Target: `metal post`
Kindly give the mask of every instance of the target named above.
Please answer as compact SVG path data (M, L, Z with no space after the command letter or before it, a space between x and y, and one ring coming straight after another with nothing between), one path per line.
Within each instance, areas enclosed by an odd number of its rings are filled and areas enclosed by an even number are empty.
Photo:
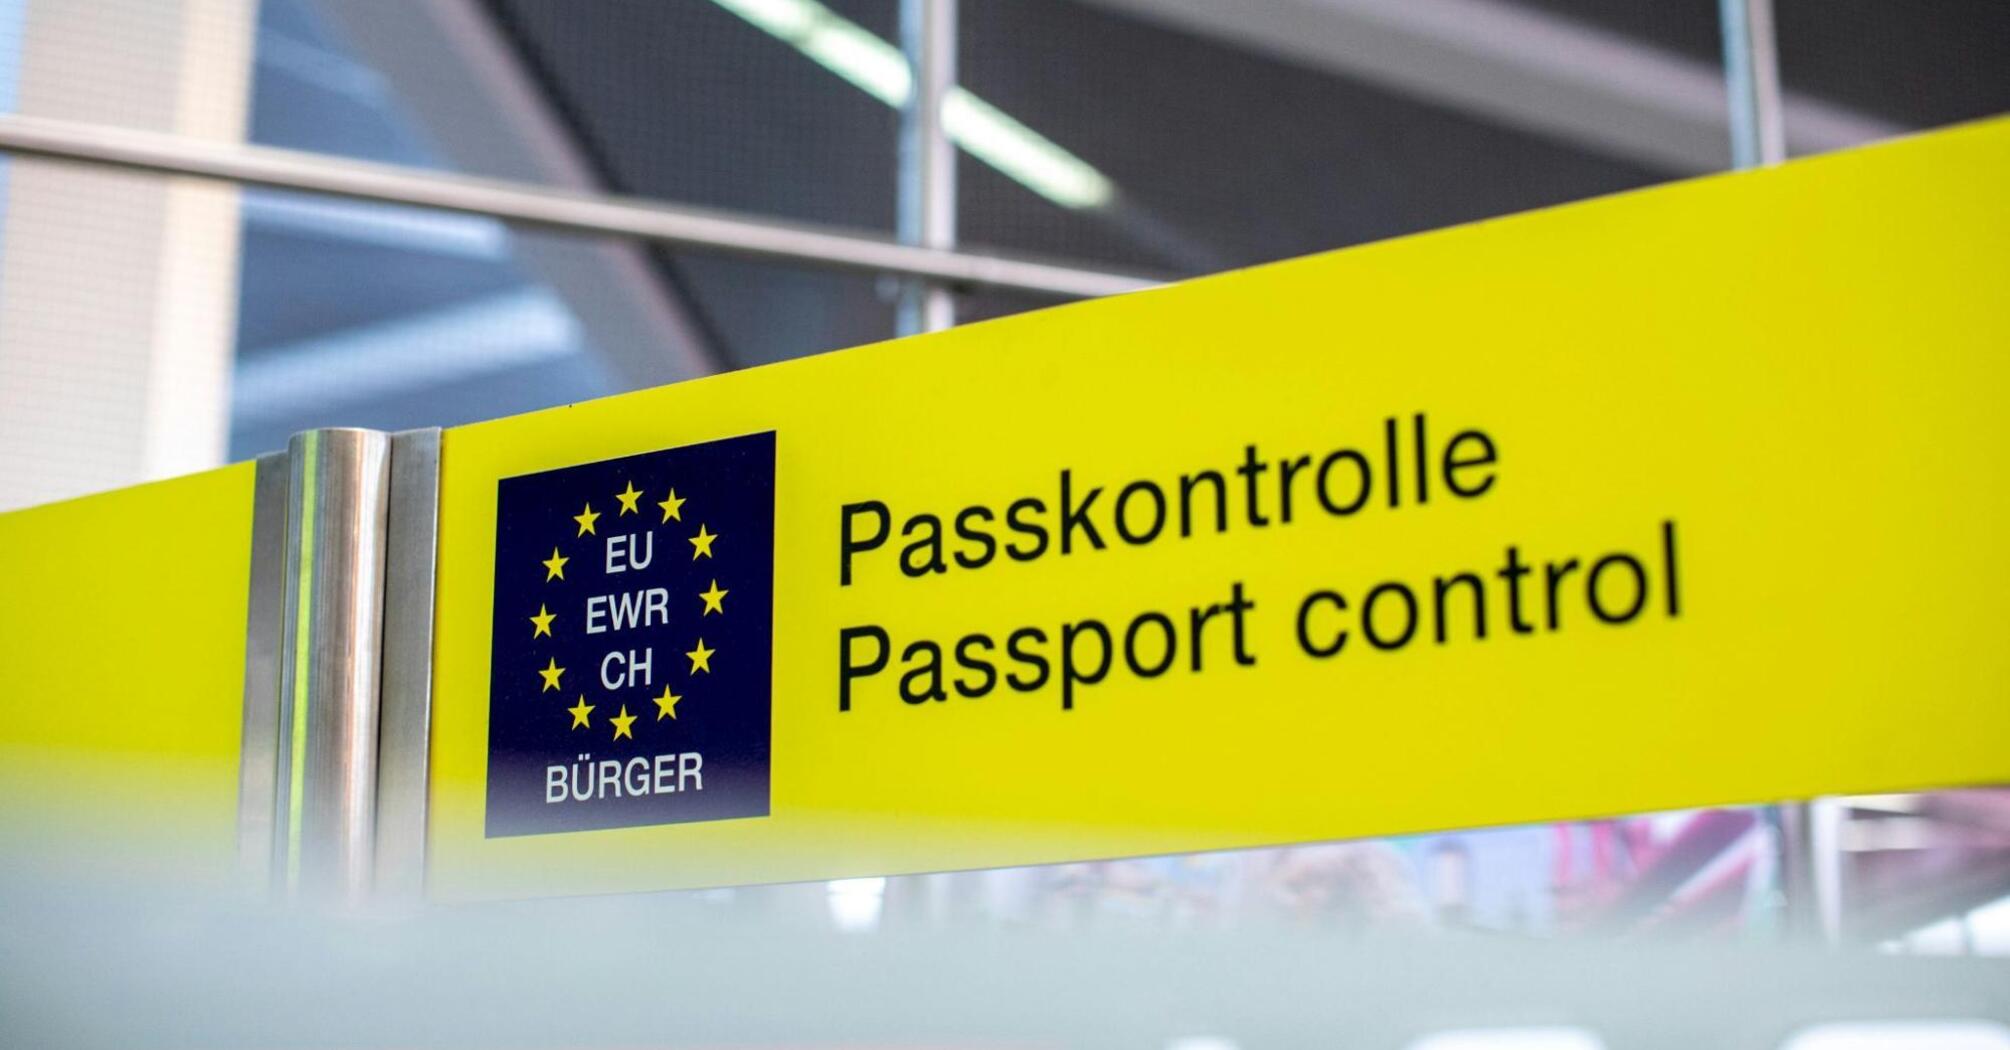
M1831 946L1841 943L1843 934L1842 897L1844 890L1842 867L1841 828L1846 815L1846 805L1838 798L1820 798L1808 803L1809 830L1808 834L1812 889L1822 939Z
M1778 164L1786 158L1772 0L1719 0L1720 18L1733 168L1741 170ZM1791 940L1810 940L1830 934L1822 899L1812 811L1809 803L1795 802L1766 807L1762 815L1773 847L1783 933Z
M1786 939L1796 942L1810 942L1819 938L1821 926L1816 894L1809 803L1789 802L1766 807L1764 818L1775 853L1775 884L1779 896L1781 932Z
M1841 851L1838 837L1841 806L1837 799L1819 799L1779 804L1765 808L1764 817L1772 837L1782 932L1789 941L1834 946L1840 942L1842 922L1841 905Z
M1734 169L1745 169L1776 164L1785 159L1785 143L1772 0L1720 0L1720 17Z
M944 123L944 104L956 83L956 0L901 0L901 39L913 80L902 115L899 155L898 213L897 232L901 243L945 251L954 248L956 236L956 151ZM904 283L897 321L899 335L946 329L955 325L954 303L950 290L937 281L913 280Z
M391 434L359 430L318 430L296 435L287 451L259 457L255 484L238 826L242 862L250 882L312 903L415 902L423 897L441 430L432 428Z
M271 887L279 811L276 806L282 774L282 690L290 466L286 452L262 454L256 461L245 662L244 707L241 727L238 829L240 861L250 886Z
M280 780L276 793L276 870L294 896L359 905L371 887L378 760L378 727L385 560L390 482L390 437L380 432L328 428L295 435L290 444L291 496L288 516L280 732Z
M431 692L441 430L432 427L392 435L383 604L382 678L375 793L375 846L373 895L383 901L409 904L423 897L427 816Z

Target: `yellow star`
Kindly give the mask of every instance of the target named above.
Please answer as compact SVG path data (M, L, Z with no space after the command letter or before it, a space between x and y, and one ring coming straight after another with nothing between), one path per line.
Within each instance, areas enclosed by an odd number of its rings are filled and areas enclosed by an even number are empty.
M631 481L627 485L624 491L616 495L620 504L620 508L617 516L625 515L629 513L638 513L637 501L643 493L635 489Z
M533 638L541 636L551 637L551 623L556 619L556 614L549 613L547 608L541 603L539 615L528 618L535 624Z
M578 699L576 705L566 710L574 716L571 728L576 729L590 726L588 716L595 706L586 704L582 695Z
M592 510L590 503L584 506L581 514L572 517L580 525L577 535L596 534L595 523L600 514Z
M710 534L702 523L697 535L688 540L694 547L693 561L702 556L711 557L713 553L711 547L713 542L719 537L715 534Z
M613 739L617 740L626 737L633 739L631 726L636 717L628 713L624 703L620 714L609 719L614 727L614 734Z
M543 679L543 685L540 692L560 689L560 677L565 670L557 665L553 657L548 663L547 668L537 671Z
M689 673L694 674L701 670L709 673L709 659L717 650L706 648L702 638L699 638L695 649L684 654L691 660L691 669Z
M667 684L662 695L653 699L659 709L656 720L660 720L666 716L674 720L676 717L675 706L683 698L672 693Z
M719 588L716 579L712 579L709 590L698 595L706 604L701 616L715 612L723 614L722 599L731 592Z
M542 562L547 569L547 582L553 579L564 579L563 568L570 559L560 554L558 549L554 547L551 558Z
M669 491L668 497L664 501L659 501L656 505L662 508L663 512L662 522L666 523L672 520L681 520L681 506L686 500L677 496L674 488Z

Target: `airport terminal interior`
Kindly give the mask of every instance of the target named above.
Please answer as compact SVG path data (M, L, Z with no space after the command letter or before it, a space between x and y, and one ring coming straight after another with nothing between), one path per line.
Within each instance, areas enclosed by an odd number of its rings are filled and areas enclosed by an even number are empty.
M321 428L449 428L1009 318L1100 296L1893 142L2010 113L2010 2L1956 0L0 0L0 513L259 459ZM2010 1049L2010 785L1922 782L1915 791L1695 799L1693 806L1372 836L947 870L901 870L467 904L334 910L177 883L142 846L0 860L0 1040L19 1046L1128 1046L1220 1050L1309 1045L1514 1050L1693 1046ZM968 587L1076 565L1061 543L1144 551L1357 522L1392 533L1450 504L1499 502L1526 445L1485 418L1404 402L1354 412L1318 445L1232 437L1124 472L1036 457L1021 475L933 504L859 487L817 510L815 572ZM1710 528L1669 513L1578 540L1494 534L1381 584L1334 582L1297 610L1296 638L1313 658L1405 649L1442 656L1513 648L1518 634L1586 636L1709 606ZM1110 596L1097 619L979 608L950 628L902 614L812 647L872 703L1030 703L1100 719L1099 691L1233 666L1242 654L1244 586L1223 576L1175 608ZM1647 729L1615 737L1597 763L1682 764ZM1513 765L1531 785L1567 781L1574 759L1564 743ZM1446 773L1425 745L1374 796L1407 794ZM1406 349L1334 329L1327 351L1402 366ZM1214 350L1253 376L1273 368L1255 340ZM1086 621L1101 633L1096 677L1071 662ZM1816 716L1790 748L1820 753L1837 735ZM1981 706L2009 703L1991 669L1974 676ZM803 591L775 558L777 608ZM892 400L847 408L873 417L919 411ZM1353 310L1350 288L1331 286L1320 309ZM1684 739L1746 734L1736 717ZM1019 627L1044 631L1016 664ZM1069 520L1090 485L1105 501ZM1013 775L1049 775L1029 752ZM1204 756L1167 756L1204 778Z

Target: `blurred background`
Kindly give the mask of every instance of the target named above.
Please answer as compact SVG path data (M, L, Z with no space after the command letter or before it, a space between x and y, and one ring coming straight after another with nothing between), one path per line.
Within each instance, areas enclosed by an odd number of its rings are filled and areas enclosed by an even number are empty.
M490 218L0 153L0 510L244 459L310 426L406 427L463 423L894 336L901 283L881 276L648 242L519 230ZM1719 0L967 0L954 9L949 135L958 145L935 243L1054 259L1083 270L1166 279L1291 257L1725 169L1732 163ZM0 0L0 113L154 132L201 144L243 144L714 209L755 220L820 224L887 238L901 233L902 105L912 94L896 0ZM1997 0L1776 0L1770 5L1784 153L1820 152L2010 110L2010 5ZM972 286L952 291L952 320L970 321L1048 305L1058 299Z
M971 253L1045 259L1085 274L1152 281L1220 271L1778 159L1734 156L1735 75L1719 0L966 0L952 6L951 171L923 185L911 121L913 0L0 0L0 115L155 133L197 149L267 149L695 208L786 230L825 228ZM0 152L0 511L198 469L282 447L291 432L336 424L391 429L464 423L1039 308L1062 297L968 281L935 288L931 314L908 281L854 268L698 249L670 240L552 232L482 215L55 159ZM701 941L715 950L749 922L788 929L787 949L834 966L872 938L1010 930L1030 937L1180 933L1231 940L1119 941L1110 965L1220 944L1224 959L1284 936L1294 947L1245 959L1255 989L1307 943L1444 942L1447 999L1507 967L1501 941L1598 945L1605 954L1556 964L1550 993L1521 988L1508 998L1546 1008L1396 1025L1359 1045L1462 1047L1693 1045L1690 1034L1591 1023L1589 974L1631 965L1625 946L1642 942L1804 949L1854 961L1844 974L1706 954L1639 979L1697 991L1689 1011L1766 1014L1746 1045L2010 1047L2010 969L1888 969L1889 956L2010 957L2010 790L1963 790L1711 810L1286 849L683 894L634 901L629 916L667 907L661 930L727 918ZM2010 110L2010 4L1999 0L1772 0L1765 8L1779 153L1816 154ZM43 959L91 947L51 917L0 917L0 1000L63 1032L102 989L56 982ZM214 916L192 933L148 925L130 945L146 963L273 947ZM1169 1050L1235 1050L1235 1033L1147 1028ZM583 951L543 912L519 947L565 956ZM413 934L416 957L483 940L430 928ZM168 1043L237 1046L241 1031L196 1027ZM1360 997L1380 955L1368 952L1336 987ZM866 1027L856 1037L906 1045L940 1033ZM359 982L399 971L384 958L343 958ZM640 941L606 950L636 962L655 950ZM370 1031L348 1028L334 1043L375 1045ZM932 957L886 950L894 970ZM1422 1018L1430 994L1389 1009ZM1007 1044L1047 1039L1001 1024ZM1743 991L1705 995L1715 973Z
M0 1031L9 1045L100 1047L969 1047L1136 1047L1142 1050L1237 1050L1305 1046L1431 1050L1667 1050L1700 1046L1760 1050L2003 1050L2010 1047L2010 790L1962 790L1704 810L1400 838L999 870L351 913L281 908L252 897L217 898L153 877L143 860L34 873L0 852Z

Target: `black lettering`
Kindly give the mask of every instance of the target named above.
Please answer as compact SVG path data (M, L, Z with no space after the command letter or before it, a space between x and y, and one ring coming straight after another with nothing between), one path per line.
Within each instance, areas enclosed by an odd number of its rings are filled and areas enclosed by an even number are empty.
M906 703L917 704L932 700L943 701L947 698L942 683L942 655L940 647L933 642L921 641L910 644L903 650L902 659L904 663L912 662L917 654L925 654L928 660L920 666L911 668L903 674L899 683L901 697ZM928 686L918 692L913 687L914 682L925 678Z
M1192 536L1193 513L1192 494L1202 481L1211 482L1214 492L1215 532L1226 532L1228 525L1224 477L1214 470L1204 470L1198 473L1180 477L1181 519L1181 537Z
M900 558L901 569L904 575L917 577L930 573L943 573L948 570L944 561L941 522L935 515L923 513L915 516L903 524L902 535L904 539L912 536L918 531L925 531L925 536L914 540L903 547ZM914 557L919 552L926 556L918 565Z
M1112 660L1112 640L1107 628L1099 621L1091 619L1063 625L1061 629L1062 697L1064 711L1074 707L1074 692L1077 685L1095 685L1107 676ZM1084 674L1076 659L1075 642L1078 637L1092 633L1098 640L1100 650L1095 670Z
M1048 639L1043 630L1028 627L1016 630L1009 635L1007 641L1007 653L1015 662L1035 668L1037 675L1027 680L1014 673L1006 676L1007 683L1016 691L1031 692L1043 687L1050 678L1050 662L1037 652L1029 652L1021 644L1027 640L1043 645Z
M1312 640L1310 630L1310 617L1315 604L1323 602L1333 605L1338 611L1344 612L1347 608L1346 599L1335 591L1321 590L1308 595L1302 602L1297 616L1297 636L1300 646L1307 654L1319 658L1328 658L1338 654L1343 649L1349 634L1345 629L1339 630L1330 645L1317 644Z
M1623 624L1637 617L1645 606L1647 599L1647 581L1644 566L1629 554L1616 553L1605 556L1594 563L1587 577L1587 599L1593 613L1601 621L1607 624ZM1607 568L1620 564L1626 565L1633 575L1633 590L1631 603L1622 614L1608 613L1601 599L1600 580Z
M844 628L840 632L840 668L838 685L839 707L840 712L850 710L851 684L854 679L871 676L882 672L887 665L890 648L889 637L883 629L870 625ZM877 643L877 654L867 663L862 665L853 661L853 639L871 639Z
M1420 412L1413 416L1414 452L1414 465L1417 487L1417 502L1421 506L1428 502L1428 450L1425 414Z
M1192 671L1199 672L1203 667L1203 656L1205 648L1203 642L1203 630L1206 623L1214 616L1224 611L1223 607L1217 603L1203 607L1195 606L1190 611L1190 666Z
M994 520L992 512L985 506L970 506L960 511L955 518L955 532L960 539L975 542L980 553L970 557L961 551L955 554L954 559L959 566L968 569L977 569L989 564L995 557L997 546L996 541L988 530L973 528L969 523L974 520L988 523Z
M1032 546L1022 547L1016 543L1008 544L1006 548L1008 555L1017 561L1031 561L1043 555L1048 548L1050 539L1048 530L1038 521L1029 522L1024 519L1024 513L1044 514L1046 508L1044 502L1036 498L1022 498L1011 504L1007 512L1007 525L1012 531L1032 538Z
M1316 479L1319 498L1325 510L1336 516L1348 516L1360 510L1370 497L1372 489L1372 471L1365 457L1359 452L1352 449L1343 448L1330 453L1321 462ZM1330 487L1330 474L1335 464L1343 460L1351 462L1357 470L1358 487L1352 500L1344 504L1336 502L1333 498Z
M890 529L890 515L888 507L880 501L867 501L841 506L841 586L848 586L852 578L852 555L878 548L887 540ZM853 519L861 515L870 515L877 518L877 528L871 536L860 538L854 536L852 525Z
M1232 585L1232 599L1225 607L1230 611L1233 621L1233 639L1236 663L1242 666L1253 666L1256 662L1255 656L1247 649L1246 624L1245 614L1253 609L1255 603L1244 596L1242 583L1238 581Z
M982 673L982 684L972 687L960 676L955 683L956 692L967 698L979 698L989 694L997 685L998 675L993 662L980 656L973 656L971 650L980 647L987 655L994 647L991 638L983 634L969 634L959 639L955 650L956 660L961 668Z
M1269 522L1260 509L1260 492L1257 477L1268 469L1268 464L1258 460L1256 445L1246 445L1244 462L1234 470L1245 479L1246 497L1246 511L1249 525L1257 527L1266 526Z
M1507 583L1508 617L1510 629L1518 634L1530 634L1535 629L1523 619L1521 600L1521 580L1531 571L1530 567L1520 561L1518 547L1511 545L1507 548L1505 565L1496 573Z
M1399 649L1408 643L1413 636L1417 625L1418 610L1414 595L1406 585L1393 581L1380 584L1371 589L1363 600L1362 626L1369 643L1378 649L1387 650ZM1375 611L1378 600L1383 594L1400 594L1406 609L1403 631L1392 640L1385 640L1376 629Z
M1060 482L1060 504L1062 515L1060 526L1060 553L1064 555L1071 554L1073 533L1078 527L1096 550L1104 549L1105 545L1088 513L1101 491L1101 487L1093 488L1078 506L1072 503L1071 470L1062 470Z
M1388 504L1392 509L1400 506L1398 427L1396 417L1387 417L1385 421L1385 465L1388 475Z
M1167 517L1167 505L1163 491L1152 481L1140 480L1131 483L1121 490L1114 509L1114 520L1115 530L1122 539L1133 545L1148 543L1157 537L1163 528ZM1133 495L1139 493L1148 493L1153 507L1150 527L1142 532L1133 533L1129 527L1127 508Z
M1124 642L1126 662L1132 673L1142 678L1154 678L1166 672L1175 660L1177 647L1175 629L1170 619L1163 614L1156 612L1146 612L1135 618L1126 630ZM1138 659L1137 644L1139 629L1147 623L1157 624L1163 636L1163 655L1155 664L1147 665Z
M1281 460L1279 464L1280 474L1280 495L1279 520L1283 523L1291 523L1293 499L1292 482L1295 475L1310 466L1311 458L1308 454L1294 459Z
M1663 557L1666 580L1666 604L1667 614L1671 619L1679 615L1679 604L1675 528L1675 524L1672 519L1662 522Z
M1473 573L1459 573L1448 577L1439 577L1434 580L1434 604L1435 638L1439 645L1447 642L1447 595L1454 585L1463 584L1469 588L1473 612L1474 636L1476 640L1486 639L1486 624L1485 595L1483 581Z
M1545 563L1545 572L1547 588L1547 621L1549 630L1554 631L1560 629L1560 611L1557 590L1562 580L1579 567L1577 559L1573 558L1561 563Z
M1442 460L1443 478L1447 488L1460 497L1473 498L1487 492L1495 481L1495 471L1489 470L1476 484L1461 484L1457 472L1472 467L1491 467L1496 461L1496 452L1492 441L1483 431L1468 429L1457 434L1444 450ZM1469 439L1478 443L1480 450L1470 458L1460 458L1459 450Z

